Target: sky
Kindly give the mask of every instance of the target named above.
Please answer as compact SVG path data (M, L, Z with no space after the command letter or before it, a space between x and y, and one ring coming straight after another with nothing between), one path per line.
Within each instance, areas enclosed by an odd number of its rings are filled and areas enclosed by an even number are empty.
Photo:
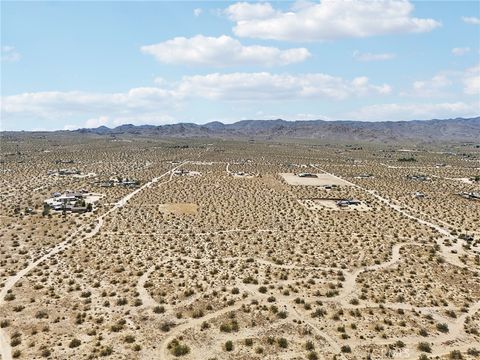
M99 1L22 2L1 0L1 130L68 130L87 127L149 124L158 125L185 122L202 124L214 121L229 123L245 119L328 120L397 121L480 116L480 1L433 1L379 0L375 1L347 0L247 2Z

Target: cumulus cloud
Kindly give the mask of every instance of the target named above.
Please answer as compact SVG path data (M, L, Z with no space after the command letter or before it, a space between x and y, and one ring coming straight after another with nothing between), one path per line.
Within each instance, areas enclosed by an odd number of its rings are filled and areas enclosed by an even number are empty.
M178 93L184 96L192 96L216 100L238 100L257 101L261 99L268 100L309 99L322 98L342 100L350 97L365 96L371 94L387 94L391 92L391 88L388 84L376 85L370 84L368 77L359 77L349 80L320 73L303 74L299 75L279 74L273 74L266 72L258 72L256 73L230 73L226 74L216 73L205 75L188 76L183 78L177 89Z
M68 124L66 125L64 125L63 130L71 131L74 130L79 129L79 126L78 125Z
M469 117L478 116L480 111L480 107L478 103L454 102L447 102L443 103L426 103L400 104L396 103L372 105L366 106L346 114L345 118L356 120L384 121L417 120L437 118L460 117Z
M480 18L478 17L462 17L462 21L468 24L476 25L480 25Z
M382 61L394 59L396 55L392 53L363 53L357 50L353 52L353 57L357 60L366 62L377 61Z
M449 87L453 83L447 75L448 74L440 73L429 79L414 81L412 85L412 90L407 94L417 97L429 97L445 95L444 90Z
M194 16L196 17L200 16L203 12L204 11L200 8L197 8L193 10Z
M244 37L293 41L317 41L332 40L342 38L361 38L378 35L402 33L419 33L431 31L441 25L437 20L426 18L417 18L410 16L414 8L408 0L384 0L376 1L354 0L324 0L318 3L304 2L286 12L274 9L269 3L256 3L240 2L231 5L224 11L228 18L236 23L233 30L237 36Z
M80 111L99 112L106 112L116 108L124 112L133 112L137 110L148 109L153 109L161 105L166 105L173 95L170 91L154 87L143 87L141 88L134 88L125 93L93 93L76 91L66 92L53 91L30 93L26 93L8 96L2 98L2 109L8 113L25 112L38 113L56 111L60 114L64 114L75 113Z
M75 91L64 92L53 91L26 93L1 97L2 120L11 124L28 119L74 123L84 123L86 127L113 126L126 123L139 124L162 124L175 122L175 118L172 114L183 110L188 101L204 100L211 101L248 102L259 105L263 101L279 102L283 101L329 99L338 101L350 98L384 95L392 92L388 84L372 84L367 77L362 76L351 79L347 79L319 73L293 75L287 74L273 74L268 72L238 73L213 73L204 75L186 76L176 82L169 82L163 79L158 80L158 86L133 88L129 91L117 93L102 93Z
M225 11L230 20L238 22L241 21L246 21L256 19L268 19L281 13L274 10L272 6L268 3L256 3L240 2L229 6Z
M1 101L3 120L8 121L14 121L28 118L50 120L72 120L85 119L85 126L89 127L136 122L142 123L147 120L151 123L163 123L167 121L171 122L172 118L164 112L172 109L174 105L175 94L171 91L156 87L145 87L141 88L135 88L123 93L94 93L74 91L68 92L51 91L47 92L26 93L2 97Z
M468 47L456 47L458 48L453 48L452 51L451 51L454 56L462 56L468 53L471 49Z
M16 50L16 48L12 46L7 45L1 47L1 61L4 62L14 62L18 61L22 58L21 57L20 53Z
M300 62L306 60L311 54L306 48L294 48L285 50L281 50L275 47L261 46L256 45L248 46L244 46L237 40L225 35L218 37L207 37L202 35L198 35L191 38L179 37L160 43L141 47L141 52L152 55L160 62L170 64L198 65L222 67L240 65L253 65L264 66L285 65Z
M109 124L109 118L106 116L99 116L98 118L94 118L88 119L85 123L85 127L88 128L96 128L102 126L107 126L105 125Z
M475 95L479 96L480 94L480 63L479 65L469 68L465 71L463 77L464 93L470 95Z
M450 98L459 94L458 88L463 88L463 93L467 95L480 95L480 65L478 65L462 70L458 70L442 71L436 74L432 78L413 81L410 89L400 92L400 96L407 96L428 98L439 97Z

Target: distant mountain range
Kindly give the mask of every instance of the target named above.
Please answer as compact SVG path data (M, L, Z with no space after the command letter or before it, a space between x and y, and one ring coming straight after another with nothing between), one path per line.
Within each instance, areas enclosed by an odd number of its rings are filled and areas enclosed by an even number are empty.
M178 138L212 138L277 140L282 139L314 139L332 141L338 140L349 141L399 142L403 141L426 142L451 141L467 141L480 142L480 117L473 118L461 118L441 120L418 120L395 122L390 121L374 122L352 121L325 121L321 120L305 121L265 120L245 120L230 124L224 124L220 122L212 122L201 125L190 123L183 123L157 126L151 125L141 125L137 126L129 124L111 128L103 126L91 129L82 129L71 131L75 133L102 135L138 135L147 137Z

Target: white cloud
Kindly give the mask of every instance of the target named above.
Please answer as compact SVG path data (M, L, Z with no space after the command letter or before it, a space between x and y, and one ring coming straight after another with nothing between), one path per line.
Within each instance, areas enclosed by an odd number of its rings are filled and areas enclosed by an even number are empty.
M198 35L191 38L179 37L160 43L141 47L142 52L152 55L160 62L171 64L214 66L222 67L240 65L258 65L263 66L286 65L303 61L311 55L307 49L303 48L294 48L285 50L281 50L275 47L260 46L256 45L250 46L244 46L237 40L225 35L218 37L207 37L202 35Z
M109 122L109 118L106 116L99 116L101 117L88 119L85 123L85 127L88 128L96 128L102 126L106 126Z
M354 0L324 0L318 3L302 2L301 6L295 6L291 11L283 12L275 9L268 3L253 3L241 2L229 6L225 11L228 17L236 23L233 30L237 36L246 37L293 41L317 41L332 40L342 38L360 38L379 35L402 33L420 33L430 31L441 25L437 20L411 17L414 6L407 0L382 0L376 1Z
M416 97L431 97L444 95L444 90L450 86L452 82L447 75L443 73L439 73L430 79L424 80L414 81L412 85L412 90L407 94Z
M283 113L269 114L271 113L266 114L262 111L257 111L254 116L246 117L242 120L252 119L253 118L256 120L273 120L280 119L292 121L301 121L322 120L334 120L328 116L323 114L303 113Z
M462 21L468 24L476 25L480 25L480 18L476 17L462 17Z
M279 12L275 11L272 6L268 3L257 3L239 2L229 6L225 11L230 20L235 21L246 21L254 19L266 19L279 14Z
M273 74L266 72L256 73L230 73L224 74L216 73L204 75L186 76L177 82L169 82L163 79L158 82L163 87L142 87L119 93L95 93L76 91L64 92L54 91L26 93L1 97L2 121L11 124L29 119L77 124L81 122L87 127L114 126L126 123L141 124L162 124L175 122L175 118L170 114L185 110L184 105L193 100L246 101L259 105L266 100L273 101L308 100L325 99L342 100L350 98L389 94L391 90L390 86L385 84L379 85L371 84L367 77L356 77L351 80L320 73L294 75L284 74Z
M480 112L480 105L477 103L453 102L446 102L444 103L426 103L404 104L396 104L398 103L373 105L366 106L349 113L345 114L345 118L356 120L385 121L416 120L439 118L460 117L470 117L477 116Z
M400 92L400 96L405 96L429 98L438 97L451 98L458 95L459 91L458 88L463 88L464 94L471 95L480 95L480 65L477 65L460 71L454 70L439 72L429 79L418 80L413 82L409 90Z
M382 61L394 59L396 55L392 53L363 53L359 51L355 50L357 51L354 51L353 56L356 60L367 62L376 61Z
M2 97L1 102L3 120L10 122L23 119L66 120L71 121L81 119L87 119L85 123L87 127L135 122L142 123L147 120L151 123L162 123L167 120L171 122L171 117L164 112L174 110L176 103L176 96L173 91L155 87L145 87L141 88L134 88L124 93L94 93L74 91L68 92L51 91L47 92L26 93Z
M283 74L273 74L266 72L258 72L256 73L233 73L223 74L217 73L184 77L177 88L178 94L184 97L192 96L214 100L244 100L249 101L272 100L308 99L323 98L340 100L352 97L365 96L371 94L387 94L391 92L390 86L385 84L381 85L370 84L367 77L359 77L349 80L320 73L295 75Z
M195 17L199 17L203 12L204 11L200 8L197 8L193 10L194 15Z
M68 124L64 126L63 129L64 130L70 131L74 130L79 129L79 126L78 125Z
M451 51L454 56L462 56L468 53L471 49L468 47L459 47L457 48L453 48L452 51Z
M479 96L480 94L480 64L478 65L470 68L465 71L463 77L464 93L470 95L475 95Z
M17 95L7 96L2 98L2 109L9 113L23 112L40 113L44 111L50 112L52 110L58 111L58 113L67 115L71 113L86 112L106 112L111 110L117 108L119 112L133 112L137 110L148 109L154 109L167 104L173 95L169 90L153 87L144 87L142 88L134 88L125 93L94 93L74 91L68 92L60 92L56 91L29 93L25 93Z
M20 60L21 56L19 52L14 48L16 47L6 45L1 47L1 61L4 62L15 62Z

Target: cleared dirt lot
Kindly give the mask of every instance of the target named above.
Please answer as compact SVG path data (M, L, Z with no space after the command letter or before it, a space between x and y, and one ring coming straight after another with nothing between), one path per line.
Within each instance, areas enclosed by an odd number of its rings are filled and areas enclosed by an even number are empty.
M184 214L189 215L194 215L196 214L198 209L198 205L190 203L172 203L168 204L162 204L159 206L160 212L165 213L171 213L180 215Z
M321 173L315 174L318 177L300 177L293 173L280 173L284 180L290 185L316 186L336 185L349 186L348 183L340 179L330 175Z

